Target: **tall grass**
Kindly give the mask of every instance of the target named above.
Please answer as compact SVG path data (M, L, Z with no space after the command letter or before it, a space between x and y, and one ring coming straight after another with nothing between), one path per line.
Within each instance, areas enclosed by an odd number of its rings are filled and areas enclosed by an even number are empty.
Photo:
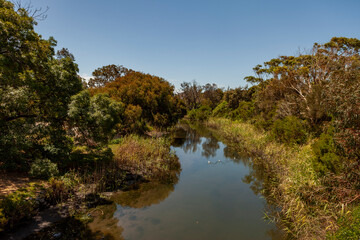
M170 142L165 138L145 138L134 135L130 135L123 138L119 144L111 146L114 153L114 162L122 169L130 172L133 174L142 176L146 179L169 183L173 182L177 182L180 171L180 164L176 155L170 151Z
M212 118L207 121L207 126L215 130L224 140L236 145L240 151L248 153L252 160L253 171L259 171L256 175L261 177L256 185L261 187L257 190L265 195L268 201L277 210L271 213L275 220L288 234L289 238L300 239L325 239L327 232L331 232L337 229L336 221L343 215L345 206L336 202L329 201L326 189L321 183L314 170L312 164L313 153L311 147L311 140L305 144L300 146L289 146L275 142L271 138L268 133L259 130L249 123L216 118Z

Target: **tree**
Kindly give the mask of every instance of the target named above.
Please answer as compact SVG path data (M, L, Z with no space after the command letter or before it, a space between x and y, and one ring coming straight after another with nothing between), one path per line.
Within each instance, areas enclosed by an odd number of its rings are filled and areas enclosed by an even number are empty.
M352 158L360 159L360 104L360 40L354 38L334 37L328 43L322 44L315 43L311 51L307 54L301 54L297 56L282 56L264 63L264 66L259 65L254 68L255 76L246 78L249 82L258 84L260 90L257 96L257 105L261 110L269 115L276 112L274 118L284 118L292 115L307 120L313 128L318 128L324 122L331 121L335 128L335 139L338 146L341 146L345 153Z
M325 103L329 111L332 116L336 132L335 137L337 144L342 147L346 155L352 158L357 159L360 163L360 40L352 38L334 38L321 49L331 57L334 70L329 77L331 79L326 89L326 99Z
M124 108L123 104L115 101L103 94L98 94L92 97L86 89L78 94L72 97L68 112L69 118L70 128L77 142L84 145L91 147L104 146L113 138L116 133L117 128L123 119Z
M88 83L88 86L93 88L94 87L102 87L106 85L106 84L114 81L118 78L123 76L133 71L122 66L111 64L113 65L110 65L104 66L95 70L92 74L94 78L91 78Z
M126 113L128 113L132 116L125 116L125 119L132 121L136 119L141 122L143 120L154 126L161 128L170 126L176 123L180 117L184 116L184 108L179 98L174 95L174 87L168 83L165 79L155 76L135 71L130 71L125 74L117 78L111 82L106 83L103 87L98 87L90 89L92 94L101 93L106 93L114 100L124 103L126 107ZM143 124L135 124L132 122L123 122L128 129L133 129L129 126L139 126ZM141 112L141 118L137 117Z
M216 84L210 84L208 83L202 87L203 91L203 99L202 104L210 106L211 109L213 109L219 104L222 99L223 95L223 91L220 87L219 89Z
M195 80L192 82L185 82L181 83L181 93L179 94L180 98L184 101L188 109L193 110L191 109L195 109L199 107L201 102L201 98L202 90L203 92L202 86L198 85L196 81Z
M70 143L63 126L67 118L67 110L71 96L79 92L82 88L81 81L77 74L78 68L71 57L59 55L56 59L53 48L57 42L53 39L45 40L34 31L35 22L33 17L30 17L25 9L20 8L15 12L13 4L7 1L0 0L0 24L2 28L0 32L0 123L0 158L6 166L17 167L26 167L24 161L44 156L53 159L61 159L68 156Z
M260 95L262 108L275 108L269 107L264 103L275 103L278 116L283 117L290 115L294 115L308 120L309 123L313 125L317 124L324 120L328 119L325 105L325 90L327 86L332 80L339 68L339 64L345 67L345 61L350 62L355 50L350 47L357 44L356 40L344 38L333 38L330 42L322 45L315 43L309 54L301 54L297 56L282 56L264 63L264 66L258 64L254 69L256 76L246 78L247 82L262 84L263 90ZM341 56L348 58L342 62L339 62Z

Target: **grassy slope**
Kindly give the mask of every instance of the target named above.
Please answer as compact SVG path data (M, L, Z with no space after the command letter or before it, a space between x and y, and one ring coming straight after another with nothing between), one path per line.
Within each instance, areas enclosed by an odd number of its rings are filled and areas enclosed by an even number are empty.
M246 151L252 158L254 172L261 167L262 177L261 182L262 186L260 190L272 204L281 209L281 212L274 212L273 214L281 215L276 218L284 230L288 232L290 237L301 239L324 239L329 231L337 230L336 222L338 218L345 214L344 206L340 204L328 202L325 197L323 200L321 196L325 191L319 180L318 180L311 164L312 152L310 142L302 146L288 147L270 140L266 132L262 132L256 129L250 124L242 122L236 122L226 119L213 118L207 121L207 126L213 129L227 141L238 146L239 151Z

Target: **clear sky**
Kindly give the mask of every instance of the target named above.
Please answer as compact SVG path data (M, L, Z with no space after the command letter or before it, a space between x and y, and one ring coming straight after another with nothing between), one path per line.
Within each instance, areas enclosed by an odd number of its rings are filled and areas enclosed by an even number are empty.
M236 87L245 85L244 77L252 74L252 68L256 65L281 55L294 55L301 49L311 49L313 42L326 43L334 36L339 36L360 38L360 0L200 0L104 0L100 1L90 0L31 0L34 7L49 7L47 19L38 23L36 30L45 38L52 36L57 40L59 48L66 47L74 54L82 76L90 76L94 69L109 64L116 64L162 77L179 88L181 82L196 80L199 84L214 83L222 87Z

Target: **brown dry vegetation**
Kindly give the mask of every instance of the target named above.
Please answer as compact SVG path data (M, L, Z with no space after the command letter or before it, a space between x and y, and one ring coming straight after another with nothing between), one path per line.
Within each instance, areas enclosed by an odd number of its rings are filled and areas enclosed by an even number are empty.
M169 153L169 149L170 145L165 138L142 138L131 134L130 136L124 137L119 145L113 145L112 149L114 153L114 161L119 167L132 173L143 177L148 180L157 180L161 182L177 182L180 169L180 164L177 157L174 153Z

